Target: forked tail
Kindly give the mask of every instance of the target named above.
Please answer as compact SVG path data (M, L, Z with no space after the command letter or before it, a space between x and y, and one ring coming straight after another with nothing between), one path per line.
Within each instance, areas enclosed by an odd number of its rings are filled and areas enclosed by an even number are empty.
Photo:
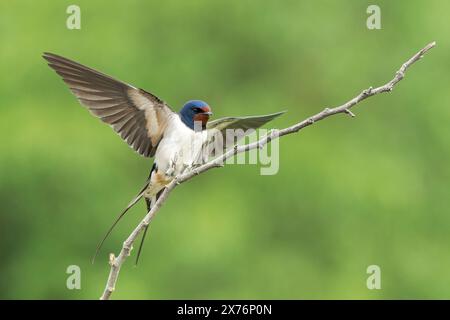
M146 225L141 240L137 254L135 262L135 266L137 266L141 253L146 235L148 230L149 225ZM151 199L145 198L146 203L147 207L147 213L150 212L150 211L152 207L156 202L164 190L163 188L157 195Z
M92 263L94 263L97 256L103 244L114 228L121 219L128 211L130 209L141 199L145 192L150 182L150 180L152 173L156 167L156 164L153 164L153 166L150 172L149 178L147 180L145 184L138 194L128 205L120 214L109 229L103 238L97 246L95 253L92 259ZM148 207L148 202L147 205ZM145 232L144 235L145 237Z

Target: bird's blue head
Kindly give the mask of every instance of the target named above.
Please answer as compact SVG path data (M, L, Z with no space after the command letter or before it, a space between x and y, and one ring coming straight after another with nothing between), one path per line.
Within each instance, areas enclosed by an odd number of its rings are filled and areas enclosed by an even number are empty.
M193 130L198 128L195 127L195 122L201 123L201 128L205 130L207 122L209 119L210 115L212 115L211 109L208 104L202 101L198 100L191 100L186 103L183 107L180 112L180 117L184 124Z

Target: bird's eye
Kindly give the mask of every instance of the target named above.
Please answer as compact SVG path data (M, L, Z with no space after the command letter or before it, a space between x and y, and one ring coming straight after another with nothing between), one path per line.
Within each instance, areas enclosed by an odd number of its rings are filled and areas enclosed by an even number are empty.
M202 112L202 109L200 108L195 107L194 110L197 114L198 113Z

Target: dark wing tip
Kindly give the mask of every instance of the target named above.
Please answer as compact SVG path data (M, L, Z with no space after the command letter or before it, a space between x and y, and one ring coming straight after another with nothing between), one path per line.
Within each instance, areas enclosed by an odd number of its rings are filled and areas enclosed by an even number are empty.
M287 112L287 110L282 110L284 111L276 112L274 113L261 116L257 116L255 117L259 117L267 119L267 122L272 120L278 117Z
M69 59L63 57L59 55L47 52L43 52L42 57L47 61L48 65L54 69L55 62L57 64L66 64L64 65L70 64L74 64L75 62Z
M279 116L280 116L288 111L289 110L282 110L284 111L277 112L269 115L269 116L273 116L273 118L275 118Z
M52 59L58 58L62 58L61 56L48 52L43 52L42 56L45 60L49 61L49 59L54 58Z

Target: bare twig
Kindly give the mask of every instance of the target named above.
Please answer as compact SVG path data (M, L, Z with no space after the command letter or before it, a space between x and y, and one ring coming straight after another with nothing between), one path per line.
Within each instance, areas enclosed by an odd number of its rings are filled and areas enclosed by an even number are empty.
M343 113L355 117L354 113L350 109L360 102L370 97L380 93L391 92L396 84L403 79L408 68L413 64L423 57L423 55L436 45L434 41L422 49L402 65L392 80L382 86L375 88L370 87L364 90L357 96L340 106L333 108L326 108L322 111L304 120L289 127L279 130L273 130L259 140L245 145L237 146L211 161L189 172L183 174L175 179L170 183L151 209L143 219L124 242L121 250L117 258L111 253L109 263L111 267L110 272L105 289L100 299L109 299L115 287L121 267L124 262L129 255L133 244L139 235L150 223L163 204L167 199L171 191L180 184L189 180L195 176L205 172L213 168L222 167L226 160L234 155L248 151L257 148L261 148L273 140L285 135L294 133L332 115Z

